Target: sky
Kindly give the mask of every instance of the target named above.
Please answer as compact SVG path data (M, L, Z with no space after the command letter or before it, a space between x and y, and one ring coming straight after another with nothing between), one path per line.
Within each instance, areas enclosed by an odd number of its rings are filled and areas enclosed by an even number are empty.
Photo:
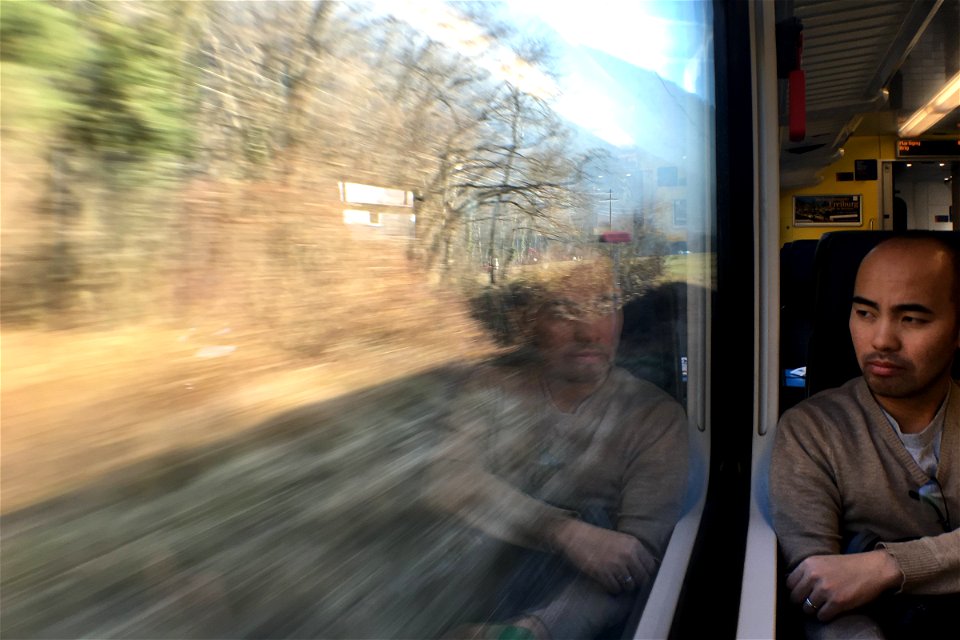
M509 0L499 5L507 18L523 30L549 42L556 53L559 78L557 82L518 60L510 51L487 38L478 26L462 18L446 4L435 0L369 0L374 10L392 14L446 45L465 53L496 75L509 79L530 93L548 99L560 115L616 147L637 146L650 124L640 121L635 109L642 80L650 78L639 71L652 71L666 81L712 104L712 56L704 22L710 19L708 3L695 0L592 0L588 2L569 2L554 0Z

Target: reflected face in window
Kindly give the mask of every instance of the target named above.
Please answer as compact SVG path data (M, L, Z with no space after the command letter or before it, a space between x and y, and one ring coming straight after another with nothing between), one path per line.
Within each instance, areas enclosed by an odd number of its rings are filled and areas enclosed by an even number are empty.
M616 351L622 325L622 316L618 295L611 289L605 292L569 291L562 296L548 301L540 308L535 321L535 343L545 367L545 372L548 376L575 383L596 383L602 381L611 367Z
M864 259L857 276L850 319L850 331L859 363L869 387L880 398L919 398L928 393L938 395L945 390L954 353L960 341L956 304L950 294L951 279L957 277L948 253L933 241L887 241Z

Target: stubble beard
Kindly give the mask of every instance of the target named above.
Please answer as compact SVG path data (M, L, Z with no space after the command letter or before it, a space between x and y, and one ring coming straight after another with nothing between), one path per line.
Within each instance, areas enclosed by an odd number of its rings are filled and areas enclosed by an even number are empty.
M896 399L905 399L923 396L949 379L950 363L946 368L925 382L917 380L913 371L907 371L900 375L892 378L878 376L864 371L864 378L870 390L875 396Z

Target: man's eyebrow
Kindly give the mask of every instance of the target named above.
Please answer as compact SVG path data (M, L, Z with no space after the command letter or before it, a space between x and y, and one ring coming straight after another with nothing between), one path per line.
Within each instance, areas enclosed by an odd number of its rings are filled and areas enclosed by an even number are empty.
M934 311L923 305L916 303L905 303L907 304L895 305L893 309L897 312L909 312L929 314L932 315Z
M934 314L933 310L919 303L906 303L893 306L893 311L900 313L914 312L915 313ZM875 302L860 296L854 296L852 300L852 304L858 304L879 310L879 305Z

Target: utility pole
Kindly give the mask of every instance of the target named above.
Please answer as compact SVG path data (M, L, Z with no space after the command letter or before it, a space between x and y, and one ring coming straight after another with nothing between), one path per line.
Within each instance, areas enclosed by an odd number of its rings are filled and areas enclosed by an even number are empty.
M611 231L613 229L612 222L612 202L620 199L614 199L612 195L612 189L608 189L608 198L604 201L608 201L608 224Z

